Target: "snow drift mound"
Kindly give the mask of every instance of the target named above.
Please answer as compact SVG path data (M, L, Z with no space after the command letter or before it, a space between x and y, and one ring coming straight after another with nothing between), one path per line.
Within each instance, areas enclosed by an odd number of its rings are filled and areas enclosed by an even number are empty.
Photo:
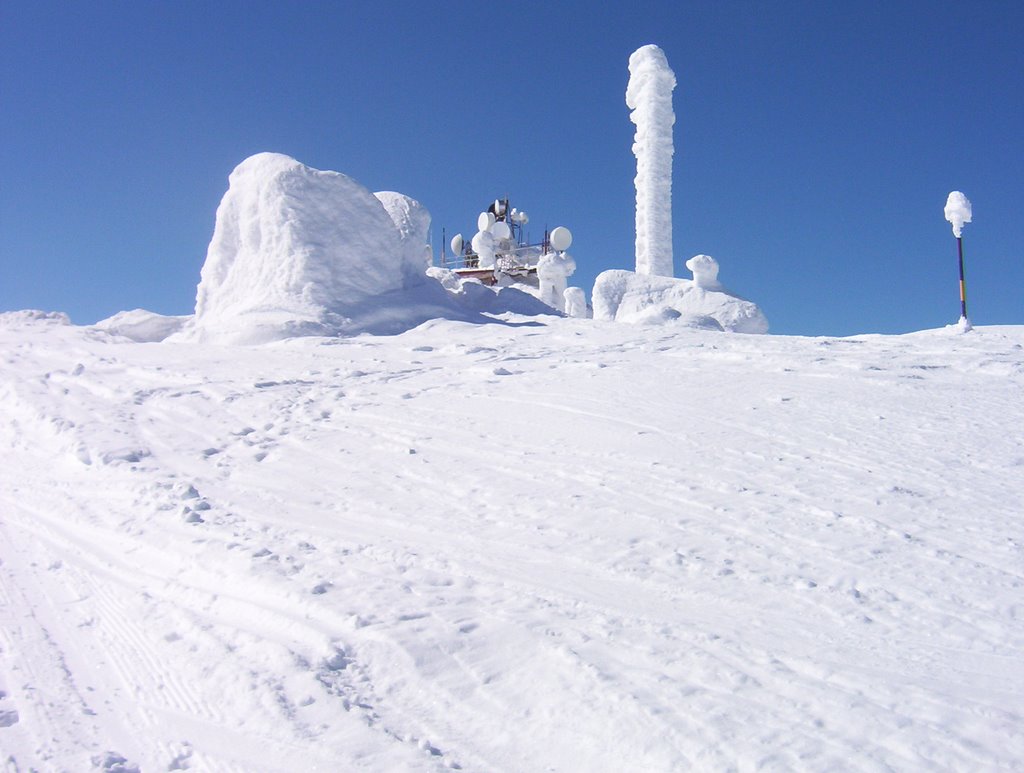
M0 328L14 328L34 324L68 326L72 323L65 312L54 312L32 309L0 312Z
M425 234L430 216L420 204L400 194L384 193L379 198L345 174L314 169L282 154L261 153L244 160L230 175L228 189L217 210L215 229L198 287L194 321L177 337L219 343L255 343L300 335L336 335L351 325L351 312L372 298L412 286L425 275Z
M639 274L622 270L605 271L597 277L593 292L594 318L600 320L653 324L673 323L704 329L760 334L768 332L768 321L758 306L729 292L717 280L718 263L708 256L696 256L686 263L695 274L695 280Z
M136 342L158 342L181 330L191 318L190 316L167 316L141 309L135 309L130 311L122 311L96 323L93 327L115 335L124 337Z

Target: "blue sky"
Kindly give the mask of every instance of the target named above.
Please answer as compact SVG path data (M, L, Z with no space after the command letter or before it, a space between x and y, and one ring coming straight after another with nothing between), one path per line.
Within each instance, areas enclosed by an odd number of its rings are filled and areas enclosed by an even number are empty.
M591 3L483 3L201 2L62 2L3 0L0 11L0 310L35 308L67 311L76 323L88 323L136 306L167 314L190 313L217 206L232 168L251 153L269 150L289 154L314 167L345 172L372 190L397 190L420 200L433 213L435 246L442 231L471 233L478 211L499 195L531 214L531 227L566 225L574 231L575 283L589 290L600 270L633 267L634 213L632 126L624 101L629 53L648 42L662 46L677 77L673 198L676 275L689 277L683 262L698 252L717 257L725 285L762 305L775 333L821 335L911 331L952 323L959 314L955 242L941 212L949 190L962 189L974 204L975 221L964 230L970 317L977 324L1024 324L1024 4L1017 2L629 2L604 10Z

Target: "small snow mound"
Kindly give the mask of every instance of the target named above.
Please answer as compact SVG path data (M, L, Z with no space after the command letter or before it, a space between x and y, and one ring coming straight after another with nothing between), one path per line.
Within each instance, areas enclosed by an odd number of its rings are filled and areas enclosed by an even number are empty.
M956 324L946 325L946 330L958 333L965 333L969 332L973 329L973 325L967 317L961 316Z
M192 316L167 316L141 309L135 309L130 311L122 311L96 323L93 327L114 335L122 336L136 342L159 342L180 331Z
M472 321L480 314L496 316L507 314L516 314L524 316L550 315L553 309L523 288L516 286L505 286L489 287L474 279L463 279L454 271L438 267L432 267L427 271L428 276L433 279L446 291L445 296L456 304L463 313L463 320ZM446 315L439 312L436 316L452 319L460 319L449 311Z
M100 755L92 757L93 768L106 773L139 773L141 768L130 762L121 754L112 751L108 751Z
M759 334L768 332L768 322L760 308L755 304L732 294L719 285L719 289L705 288L690 280L639 274L621 270L604 271L597 278L593 292L594 319L645 324L661 324L673 322L703 329L718 329L734 332Z
M945 219L951 223L953 233L956 238L961 238L963 225L972 221L972 210L971 203L961 191L953 191L949 193L944 210Z

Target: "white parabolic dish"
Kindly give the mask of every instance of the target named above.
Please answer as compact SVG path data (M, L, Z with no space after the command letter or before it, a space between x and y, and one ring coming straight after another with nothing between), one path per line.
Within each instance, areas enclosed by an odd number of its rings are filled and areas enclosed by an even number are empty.
M557 251L565 251L571 246L572 240L572 235L570 229L560 226L552 230L550 234L550 243L552 248Z

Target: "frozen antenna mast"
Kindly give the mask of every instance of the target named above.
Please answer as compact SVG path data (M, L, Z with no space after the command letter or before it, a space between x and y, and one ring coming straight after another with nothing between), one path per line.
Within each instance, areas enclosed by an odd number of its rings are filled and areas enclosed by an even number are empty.
M673 150L673 128L675 117L672 106L672 92L676 85L676 79L662 50L657 45L646 45L635 51L629 58L630 77L626 93L626 102L631 111L630 119L636 126L633 152L637 159L636 190L636 273L673 277L671 186Z

